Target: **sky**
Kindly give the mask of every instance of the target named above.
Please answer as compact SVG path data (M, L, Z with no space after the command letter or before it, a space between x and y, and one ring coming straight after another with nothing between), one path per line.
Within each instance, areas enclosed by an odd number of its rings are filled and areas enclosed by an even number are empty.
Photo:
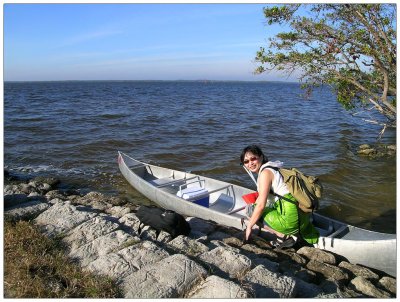
M267 26L263 14L264 4L188 4L141 4L137 3L103 4L6 3L3 7L3 76L5 81L91 80L233 80L254 81L267 80L280 81L293 80L284 75L270 74L255 75L253 72L257 65L254 60L257 51L262 46L267 46L268 38L283 30L278 26Z

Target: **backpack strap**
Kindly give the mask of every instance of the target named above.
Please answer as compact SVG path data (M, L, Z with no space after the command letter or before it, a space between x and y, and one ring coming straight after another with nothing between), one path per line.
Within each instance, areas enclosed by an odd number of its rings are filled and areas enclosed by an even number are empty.
M298 222L298 235L300 239L304 242L305 242L305 240L302 235L301 233L300 226L300 217L299 212L300 210L298 200L294 201L287 198L274 192L271 187L270 193L279 198L279 202L282 200L284 200L291 203L296 205L297 210ZM281 175L283 177L278 167L267 166L263 169L268 168L270 168L274 170L279 172Z

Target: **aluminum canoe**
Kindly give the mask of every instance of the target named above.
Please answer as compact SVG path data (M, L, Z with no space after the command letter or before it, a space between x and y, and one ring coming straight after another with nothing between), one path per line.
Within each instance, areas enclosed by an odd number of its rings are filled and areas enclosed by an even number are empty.
M162 208L169 209L186 216L197 217L206 220L210 220L220 224L240 230L244 230L247 219L243 208L246 204L241 196L254 192L250 189L218 180L194 174L161 167L145 163L130 157L122 152L118 152L118 160L119 168L122 174L132 187ZM388 234L371 231L357 227L314 213L312 217L313 223L320 233L320 237L315 247L335 253L346 258L349 262L362 265L382 271L392 276L396 277L396 234ZM199 195L194 198L185 199L177 196L178 191L201 189L206 192ZM207 199L208 207L197 203L198 200Z

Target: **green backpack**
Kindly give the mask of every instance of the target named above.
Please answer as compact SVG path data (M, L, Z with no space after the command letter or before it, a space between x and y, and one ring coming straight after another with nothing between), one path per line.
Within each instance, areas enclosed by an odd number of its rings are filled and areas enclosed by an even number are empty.
M282 168L278 168L269 166L265 168L271 168L277 171L279 171L283 178L283 180L287 186L289 191L292 195L299 203L299 207L303 212L310 213L319 208L319 198L321 198L323 190L323 187L318 178L319 177L310 176L306 175L295 168L290 169ZM283 197L271 192L275 195L281 198Z

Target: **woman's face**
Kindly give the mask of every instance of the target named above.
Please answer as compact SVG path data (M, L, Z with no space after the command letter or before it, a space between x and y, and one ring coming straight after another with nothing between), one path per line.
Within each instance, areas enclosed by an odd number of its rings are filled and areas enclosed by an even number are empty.
M247 152L244 157L243 163L247 169L248 168L251 172L255 173L259 173L258 172L262 164L262 158L256 155L251 152Z

